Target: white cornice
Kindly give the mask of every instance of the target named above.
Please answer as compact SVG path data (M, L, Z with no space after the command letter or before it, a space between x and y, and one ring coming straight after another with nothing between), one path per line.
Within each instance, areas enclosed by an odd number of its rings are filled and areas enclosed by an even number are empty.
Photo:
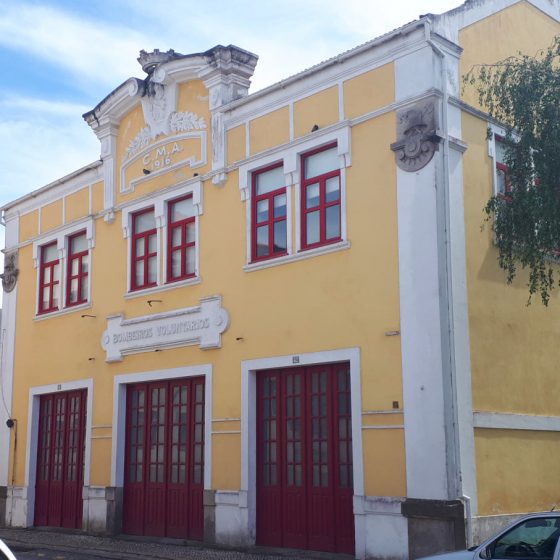
M96 161L81 168L53 182L7 204L0 208L0 212L4 214L7 220L15 212L22 214L28 213L34 209L49 203L86 186L102 180L102 161Z

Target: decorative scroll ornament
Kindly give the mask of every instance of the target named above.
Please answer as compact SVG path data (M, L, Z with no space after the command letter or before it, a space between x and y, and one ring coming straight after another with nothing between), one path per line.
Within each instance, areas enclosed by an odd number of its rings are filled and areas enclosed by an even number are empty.
M9 293L15 288L19 271L17 267L17 252L13 252L5 254L4 265L4 270L3 274L0 274L0 278L2 279L2 285L5 292Z
M440 138L436 133L437 125L435 110L436 105L433 100L427 103L420 104L397 113L397 134L398 140L389 147L395 152L396 162L399 168L405 171L412 172L420 170L430 162L437 148Z
M190 112L173 112L169 117L167 124L170 132L175 133L188 132L194 130L205 130L207 125L203 117L200 117L194 113ZM150 126L146 126L131 140L127 148L126 155L126 159L130 159L154 142L156 136L153 135L152 130Z

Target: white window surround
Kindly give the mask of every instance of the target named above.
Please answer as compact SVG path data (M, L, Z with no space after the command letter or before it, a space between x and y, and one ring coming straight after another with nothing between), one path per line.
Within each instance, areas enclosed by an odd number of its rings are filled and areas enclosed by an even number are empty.
M493 195L499 194L498 184L496 151L496 136L506 137L506 133L505 129L496 125L492 123L488 123L488 128L490 132L489 136L487 140L488 152L488 156L492 158Z
M204 443L204 489L211 489L212 485L211 479L212 467L211 463L212 457L212 444L211 440L212 426L212 377L213 371L211 363L199 365L119 375L114 377L114 391L112 433L111 476L111 486L124 487L124 468L126 433L126 403L127 385L135 383L145 383L160 380L168 380L203 376L205 380L205 415L204 428L205 432Z
M242 201L247 201L246 208L246 263L244 270L248 271L261 269L281 264L302 258L305 253L309 257L339 249L348 247L347 238L346 197L346 168L351 165L351 127L347 123L343 126L316 131L310 136L256 157L239 166L239 185ZM300 181L301 155L321 147L326 146L336 142L339 159L341 198L341 232L342 242L331 246L325 245L313 250L301 250L301 225L300 204L301 190ZM274 163L281 163L284 171L287 197L287 256L278 257L252 262L252 174ZM295 187L295 212L293 212L292 195L292 186ZM295 245L292 233L295 220Z
M35 506L35 486L37 463L37 451L39 428L40 399L41 395L86 389L87 393L86 402L86 418L84 450L84 487L90 486L91 458L92 422L93 398L93 379L87 379L29 388L29 397L25 477L25 485L27 489L27 526L33 526Z
M91 286L92 264L91 252L95 245L95 230L94 221L91 217L87 219L77 222L59 229L53 232L41 237L33 242L33 263L36 270L35 320L42 320L51 317L73 312L85 308L91 307ZM68 238L81 231L85 231L87 240L89 261L87 302L79 305L71 306L66 306L66 260L68 252ZM40 282L40 257L41 247L51 244L51 243L56 242L60 267L60 286L59 309L60 310L39 314Z
M305 366L341 362L350 362L350 368L352 442L354 489L354 498L364 496L364 473L362 439L361 361L359 348L342 349L273 357L242 361L241 368L241 484L239 507L248 509L249 532L254 536L256 532L256 480L257 476L256 449L256 397L256 378L257 372L270 369ZM355 523L357 550L360 550L365 538L363 524ZM355 516L360 513L355 507Z
M122 219L123 237L129 240L127 250L127 291L124 298L131 298L178 287L200 283L199 255L200 251L199 244L199 222L198 217L203 214L203 191L201 178L177 185L172 189L127 205L122 208ZM171 201L190 194L192 195L193 205L196 218L195 223L195 276L189 279L175 282L166 282L167 274L167 204ZM131 282L131 255L132 249L130 239L132 235L132 214L153 206L156 225L156 241L158 249L157 270L157 286L138 290L130 290Z

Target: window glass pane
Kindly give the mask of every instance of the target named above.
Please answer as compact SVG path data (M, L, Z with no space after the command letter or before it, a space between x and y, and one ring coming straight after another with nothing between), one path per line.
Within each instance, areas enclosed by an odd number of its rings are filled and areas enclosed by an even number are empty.
M52 244L42 248L42 249L43 262L50 262L54 261L58 259L58 252L56 244Z
M326 201L327 203L339 200L340 196L339 177L332 177L326 181Z
M83 300L87 299L88 295L87 290L88 286L87 277L82 277L81 282L81 295Z
M286 194L282 194L274 197L274 218L282 217L286 216L286 212L287 202Z
M257 256L264 256L269 254L268 246L268 233L269 229L268 225L257 228Z
M195 257L196 253L195 251L195 247L189 247L187 250L187 274L193 274L195 271Z
M268 209L269 203L268 199L264 199L266 200L261 200L257 202L256 209L256 219L257 223L261 223L267 221L269 217L268 213Z
M142 261L137 261L135 267L135 285L140 286L144 284L144 262Z
M501 163L505 163L505 143L497 138L496 137L495 146L496 162Z
M76 278L71 281L70 288L70 292L69 297L70 303L74 303L78 301L78 279Z
M45 309L49 307L49 302L50 292L49 288L43 288L42 293L42 304L40 308Z
M57 264L52 267L53 280L57 282L60 281L60 264Z
M311 244L319 242L320 238L320 215L319 211L313 211L315 212L308 213L306 217L306 240L307 244Z
M172 264L171 262L172 270L172 277L175 278L179 277L181 274L181 250L177 250L172 252Z
M153 253L157 252L157 234L153 234L149 236L149 241L148 243L149 247L148 249L149 253Z
M51 268L49 267L47 268L45 268L43 274L43 281L46 285L47 284L51 282Z
M53 307L57 308L60 306L59 305L60 283L54 286L53 291L53 299L52 304L53 302Z
M149 211L141 213L134 216L134 229L135 233L142 233L152 229L156 228L155 218L153 209Z
M188 198L171 203L171 221L174 222L187 218L193 217L195 215L194 211L194 207L192 197L188 197Z
M320 201L320 188L319 183L315 183L306 187L306 208L312 208L318 206Z
M270 170L256 174L256 194L259 195L267 193L285 186L285 178L282 165Z
M314 154L305 158L305 180L340 168L337 152L337 146Z
M181 245L182 229L181 227L176 227L172 229L172 235L171 233L172 238L171 243L172 241L172 247L177 247Z
M503 170L499 169L496 169L497 185L497 192L502 194L506 192L506 174Z
M326 238L329 239L340 238L340 207L337 203L337 205L331 206L326 209Z
M273 252L285 252L287 248L286 220L282 220L274 223L274 243Z
M71 253L73 254L86 251L88 249L87 242L86 233L82 234L71 238Z
M186 233L186 239L187 243L194 243L196 238L195 236L196 234L195 224L196 223L192 222L186 225L187 232Z
M148 260L148 282L151 283L156 283L157 279L157 257L150 257Z
M139 239L137 240L136 241L136 255L137 257L141 257L144 256L144 239Z
M81 272L83 273L87 273L89 269L89 260L88 256L83 256L81 259Z
M79 270L79 258L78 258L71 260L71 275L74 276L78 274Z

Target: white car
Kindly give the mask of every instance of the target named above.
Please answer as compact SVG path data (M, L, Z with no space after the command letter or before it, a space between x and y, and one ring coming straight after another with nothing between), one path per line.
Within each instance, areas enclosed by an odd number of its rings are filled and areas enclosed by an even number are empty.
M522 517L499 533L482 544L467 550L446 553L426 557L417 560L435 559L440 560L510 560L514 559L529 560L560 560L560 547L559 543L560 531L560 512L532 514Z
M16 560L16 558L5 543L0 539L0 560Z

